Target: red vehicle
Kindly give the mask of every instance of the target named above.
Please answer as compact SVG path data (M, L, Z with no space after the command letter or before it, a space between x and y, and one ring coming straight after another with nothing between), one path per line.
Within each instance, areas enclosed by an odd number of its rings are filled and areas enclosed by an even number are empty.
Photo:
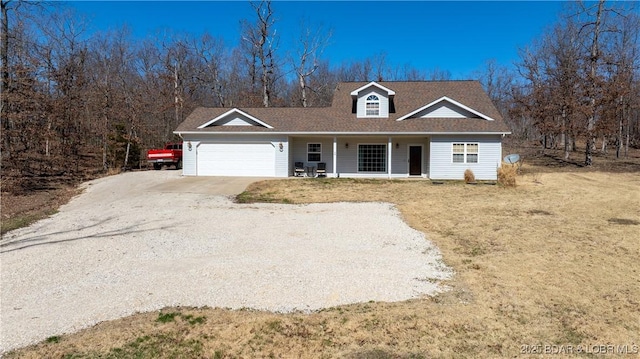
M175 165L176 170L182 168L182 143L169 143L162 149L152 149L148 151L147 156L148 163L152 163L155 170L160 170L163 165Z

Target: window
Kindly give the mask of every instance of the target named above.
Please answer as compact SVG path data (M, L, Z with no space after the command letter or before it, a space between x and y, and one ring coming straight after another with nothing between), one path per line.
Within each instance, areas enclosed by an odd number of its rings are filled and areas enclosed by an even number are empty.
M479 146L478 143L452 143L452 163L478 163L478 150Z
M478 163L478 145L477 143L473 144L469 143L468 145L467 143L467 163Z
M363 144L358 146L358 172L386 172L386 146L383 144Z
M453 145L453 163L464 163L464 150L465 144L455 143Z
M307 162L317 162L321 161L321 144L317 143L309 143L308 145Z
M366 116L379 116L380 112L380 101L377 95L371 95L367 97L366 102Z

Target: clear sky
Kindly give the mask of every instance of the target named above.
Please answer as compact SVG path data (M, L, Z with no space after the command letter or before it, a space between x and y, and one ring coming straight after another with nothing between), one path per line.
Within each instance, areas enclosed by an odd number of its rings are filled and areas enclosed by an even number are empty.
M272 6L277 21L275 27L280 38L281 48L292 42L299 32L301 20L331 30L332 36L323 56L334 66L346 61L361 60L385 52L388 64L401 66L407 64L424 71L436 69L447 70L457 79L472 78L474 71L481 70L486 60L495 59L499 64L510 65L518 59L518 50L542 34L543 30L556 22L563 5L560 1L392 1L273 1ZM127 24L135 38L144 38L165 31L198 35L206 31L216 37L222 37L229 48L239 43L240 23L243 18L253 22L255 15L248 1L196 1L192 2L156 1L81 1L67 3L90 20L91 31L115 29Z

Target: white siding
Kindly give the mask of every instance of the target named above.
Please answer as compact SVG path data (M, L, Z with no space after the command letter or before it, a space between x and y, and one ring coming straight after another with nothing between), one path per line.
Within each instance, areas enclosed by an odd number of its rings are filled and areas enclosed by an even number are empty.
M417 117L430 118L473 118L478 117L470 112L446 101L442 101L420 112Z
M224 126L253 126L257 125L254 122L242 117L238 117L240 116L224 121L221 121L220 124Z
M465 136L432 136L430 147L430 164L429 177L432 179L455 180L463 180L465 169L471 169L478 180L497 180L497 169L500 165L502 156L501 139L501 135L467 135ZM452 156L452 143L478 143L478 163L453 163Z
M421 167L422 175L426 176L428 174L429 152L428 153L429 145L429 140L424 137L418 138L394 138L393 137L392 160L392 174L396 177L405 177L409 175L409 146L422 146L422 165ZM397 143L398 148L395 147Z
M377 137L363 137L338 137L337 142L337 172L342 177L381 177L385 178L389 176L387 173L358 173L357 161L358 159L358 144L383 144L387 148L389 137L375 136ZM423 149L422 164L422 171L425 176L428 174L429 164L429 146L428 139L424 137L392 137L391 162L391 169L392 177L407 177L409 172L408 161L408 145L421 145ZM346 143L350 145L346 149ZM298 141L297 137L294 142ZM398 148L395 147L398 143ZM334 168L330 167L331 171Z
M366 101L367 97L373 94L377 96L380 100L380 115L375 117L382 117L387 118L389 115L389 101L388 94L374 86L369 88L362 91L358 94L357 103L357 117L366 117Z
M196 146L200 143L185 139L183 142L183 175L188 176L196 176ZM189 144L191 144L191 150L189 150Z
M188 176L197 176L197 153L196 148L202 143L261 143L270 143L273 145L275 154L275 167L274 172L276 177L288 177L288 171L289 145L287 136L277 135L250 135L202 134L186 134L182 136L184 140L183 161L183 175ZM192 151L188 151L188 142L192 143ZM279 146L282 142L284 150L280 151Z
M296 137L291 140L291 157L289 174L292 176L295 162L303 162L307 166L317 166L317 162L325 162L327 166L327 173L329 174L333 173L333 137ZM312 162L307 161L307 143L321 143L321 160ZM338 148L338 152L340 152L340 148Z
M235 112L228 115L223 118L219 119L210 126L255 126L264 127L263 125L244 115Z

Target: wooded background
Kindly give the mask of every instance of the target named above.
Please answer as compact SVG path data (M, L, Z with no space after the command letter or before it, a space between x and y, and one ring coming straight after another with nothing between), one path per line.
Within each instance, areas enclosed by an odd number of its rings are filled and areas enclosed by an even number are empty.
M283 54L279 46L282 37L274 32L276 17L269 1L251 3L252 10L239 28L242 40L238 46L230 47L213 34L177 34L144 40L134 40L126 27L117 31L87 35L85 22L62 3L27 2L16 0L0 0L2 13L1 36L1 150L3 190L26 191L39 188L50 178L75 181L93 177L109 170L144 165L145 151L178 139L171 133L195 107L202 106L222 107L329 106L336 83L342 81L448 80L452 77L447 70L390 66L384 51L365 60L335 65L322 56L331 36L331 30L309 24L296 28L298 39L291 53ZM579 156L585 165L592 165L595 151L615 151L617 159L627 156L629 149L640 147L639 17L635 2L568 2L557 23L532 43L520 50L520 58L515 68L487 60L485 70L471 75L481 81L513 132L512 138L524 141L540 141L542 148L563 148L565 159Z

